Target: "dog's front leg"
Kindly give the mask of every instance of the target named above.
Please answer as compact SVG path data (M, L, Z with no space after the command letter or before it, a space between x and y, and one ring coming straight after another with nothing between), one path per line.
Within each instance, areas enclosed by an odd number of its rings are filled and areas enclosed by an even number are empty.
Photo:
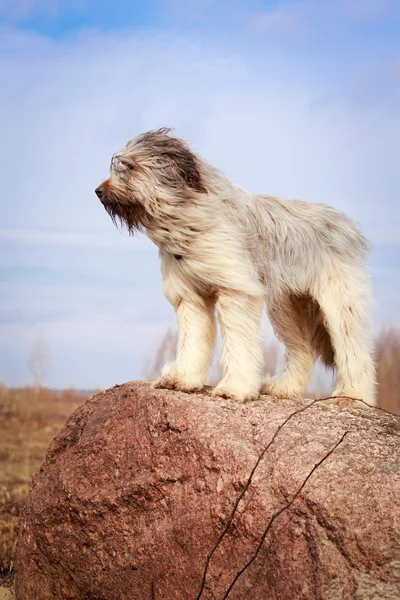
M213 391L213 395L229 397L241 401L258 397L261 383L260 374L262 359L261 338L261 322L263 306L263 298L249 296L236 292L226 291L219 294L216 306L223 340L222 358L220 363L223 374L223 378Z
M216 332L214 309L214 304L198 296L194 295L189 299L176 298L174 302L178 322L179 334L176 360L164 366L161 376L153 385L154 387L180 390L188 392L201 390L207 379L209 367L212 357L215 342Z

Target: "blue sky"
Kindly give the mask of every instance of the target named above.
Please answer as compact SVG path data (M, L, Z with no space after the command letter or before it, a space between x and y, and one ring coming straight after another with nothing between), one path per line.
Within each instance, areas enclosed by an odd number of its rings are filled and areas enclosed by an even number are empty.
M111 155L136 133L160 126L172 126L209 160L239 184L253 191L331 203L356 219L373 244L371 266L375 298L375 326L399 324L400 252L399 228L400 152L400 0L307 0L287 1L163 0L147 2L76 0L0 0L0 73L2 84L0 120L1 207L0 228L0 377L13 386L30 380L29 353L37 338L45 339L49 355L46 383L53 386L101 387L142 376L145 363L167 327L174 324L173 311L162 296L157 251L144 237L131 239L117 232L92 191L106 174Z

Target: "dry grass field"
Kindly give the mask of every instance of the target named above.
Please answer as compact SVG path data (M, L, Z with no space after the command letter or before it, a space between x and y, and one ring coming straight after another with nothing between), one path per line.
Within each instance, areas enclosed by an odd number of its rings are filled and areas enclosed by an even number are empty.
M10 389L3 386L0 391L0 581L13 567L13 560L15 551L18 516L29 489L31 478L40 466L45 456L47 447L72 412L89 397L89 393L83 394L72 391L57 392L42 388L37 390L32 388ZM393 330L382 331L376 342L376 354L378 385L378 401L380 406L400 415L400 332ZM166 359L174 354L176 342L175 334L168 332L149 366L147 375L153 375L150 371L157 370ZM277 350L275 345L265 346L265 361L269 371L274 371L277 360Z
M1 424L0 435L0 580L12 569L19 513L29 489L31 479L43 461L48 445L70 415L89 396L71 391L56 392L46 389L21 388L15 390L0 386L0 420Z

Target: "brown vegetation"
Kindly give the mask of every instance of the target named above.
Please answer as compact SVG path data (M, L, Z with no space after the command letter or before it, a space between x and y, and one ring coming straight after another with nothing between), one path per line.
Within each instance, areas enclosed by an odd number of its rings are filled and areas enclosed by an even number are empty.
M15 550L18 517L24 499L28 493L32 476L37 471L44 459L48 445L74 410L85 401L88 396L72 391L57 392L42 388L37 390L33 388L10 389L0 386L0 422L2 422L0 444L0 578L12 569Z
M377 370L378 392L378 400L379 406L396 414L400 414L400 330L386 329L381 332L376 342L375 349L375 354Z

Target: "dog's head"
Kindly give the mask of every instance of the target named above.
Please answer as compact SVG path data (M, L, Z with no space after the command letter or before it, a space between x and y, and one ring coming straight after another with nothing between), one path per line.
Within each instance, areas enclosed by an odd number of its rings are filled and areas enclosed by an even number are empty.
M163 207L182 204L189 201L195 195L207 193L203 180L199 160L186 143L178 138L169 135L170 129L163 128L155 131L149 131L128 142L122 150L114 155L111 161L110 176L96 188L95 192L115 223L117 220L126 225L131 234L135 229L151 228L154 218L163 214Z

